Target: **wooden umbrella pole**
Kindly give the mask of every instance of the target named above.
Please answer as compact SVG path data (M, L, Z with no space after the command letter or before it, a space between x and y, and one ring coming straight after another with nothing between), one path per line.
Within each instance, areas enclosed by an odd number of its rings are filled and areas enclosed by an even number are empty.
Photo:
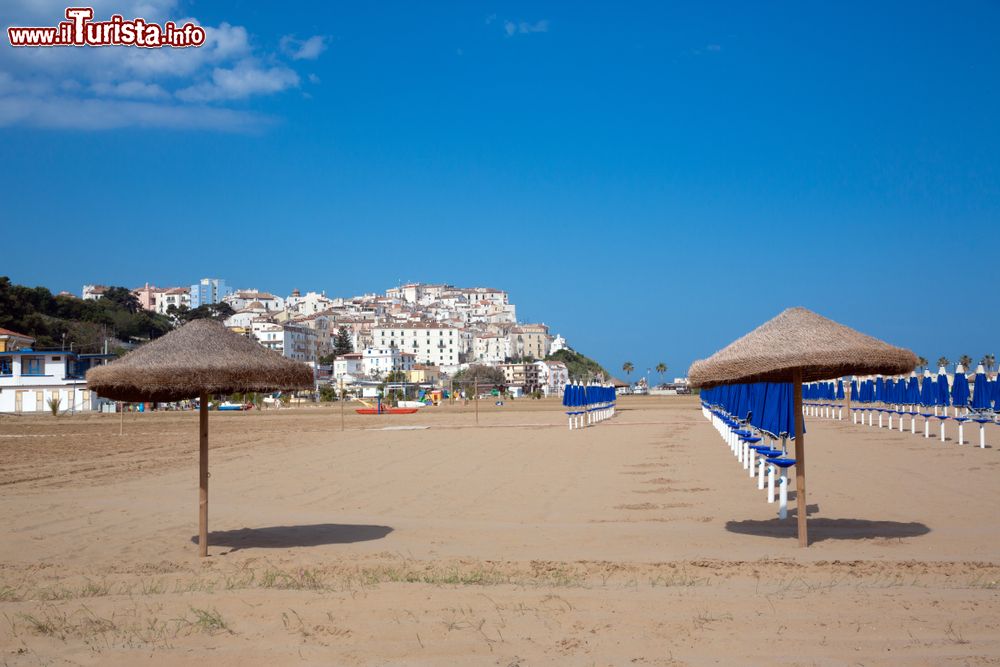
M851 403L853 398L851 388L851 384L849 381L845 386L845 402L846 406L845 411L846 416L849 420L851 417Z
M341 429L342 433L345 429L345 418L344 414L345 408L344 404L346 399L344 391L344 387L343 378L341 378L340 385L340 397Z
M208 421L208 395L204 391L200 395L199 418L199 445L200 449L199 464L199 557L207 557L208 553Z
M795 462L796 484L797 528L799 547L808 547L806 487L804 443L804 421L802 407L802 375L801 370L794 370L793 375L794 410L795 428Z
M123 437L125 403L119 403L120 419L120 428L119 435Z
M475 404L475 410L476 422L478 426L479 420L479 400L478 381L476 381L475 386L475 394L474 398Z

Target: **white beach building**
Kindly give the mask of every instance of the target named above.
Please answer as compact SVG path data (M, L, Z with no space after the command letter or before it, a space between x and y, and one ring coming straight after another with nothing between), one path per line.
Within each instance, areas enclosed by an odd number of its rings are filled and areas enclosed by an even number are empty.
M95 354L80 354L70 351L38 351L27 348L0 352L0 412L18 414L50 411L50 400L57 403L59 412L82 412L98 410L104 401L86 388L85 372L92 366L104 364L115 355Z

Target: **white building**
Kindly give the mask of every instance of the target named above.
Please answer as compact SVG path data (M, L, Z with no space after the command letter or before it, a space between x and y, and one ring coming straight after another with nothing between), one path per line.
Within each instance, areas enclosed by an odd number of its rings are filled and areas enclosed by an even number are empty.
M563 336L557 334L552 340L550 347L549 353L550 355L564 349L570 349L566 340Z
M316 347L316 332L306 327L290 323L276 323L258 320L251 322L251 334L265 347L275 351L288 358L308 363L313 363L317 362Z
M87 284L82 286L82 292L81 296L83 300L96 300L102 298L107 288L102 285Z
M504 363L511 355L510 338L506 336L496 335L478 335L473 340L473 360L480 363L487 364L495 364Z
M350 353L335 357L333 367L333 377L338 382L343 379L346 381L365 375L363 353Z
M191 294L189 289L183 288L170 288L159 294L156 300L155 309L157 313L166 315L171 305L178 309L185 307L190 308L191 302Z
M50 412L50 401L58 403L59 412L83 412L97 410L103 401L93 392L87 389L84 376L89 367L104 364L115 355L79 354L69 351L35 351L28 348L0 352L0 412L15 413Z
M308 292L303 296L296 288L290 296L285 299L285 307L290 311L303 315L311 315L327 310L333 306L333 301L324 295L326 293Z
M540 387L545 396L554 396L561 397L563 393L565 385L569 383L569 374L567 366L563 362L549 361L536 361L535 364L538 369L538 375Z
M267 321L266 312L262 309L245 309L235 313L223 321L224 325L230 329L247 331L251 329L254 321Z
M261 292L254 289L252 290L239 290L223 298L223 301L227 303L232 307L234 311L241 311L249 308L258 307L252 304L259 304L259 307L266 311L279 311L285 309L285 299L267 292Z
M393 347L414 355L418 363L436 366L451 365L459 363L459 355L462 350L458 332L455 328L437 323L407 323L403 324L379 325L373 329L373 336L376 347L384 348Z
M404 352L394 347L371 347L364 350L362 354L364 374L371 377L383 377L393 371L407 371L412 370L415 363L415 356Z

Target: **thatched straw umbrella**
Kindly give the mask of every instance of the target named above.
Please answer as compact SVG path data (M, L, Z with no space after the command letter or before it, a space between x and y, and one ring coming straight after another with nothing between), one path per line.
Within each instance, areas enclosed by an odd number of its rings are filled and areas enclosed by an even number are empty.
M911 371L917 366L917 357L910 351L893 346L823 317L804 308L790 308L705 360L696 361L689 370L689 382L696 387L708 387L724 384L759 382L792 382L794 391L797 527L800 546L808 546L802 398L802 383L836 378L848 375L900 375Z
M200 439L199 548L200 556L207 556L208 478L208 405L210 395L243 392L259 392L313 387L313 370L305 364L287 359L250 339L232 332L215 320L196 320L134 350L112 363L89 370L86 375L87 387L102 396L116 400L135 402L164 402L200 398Z

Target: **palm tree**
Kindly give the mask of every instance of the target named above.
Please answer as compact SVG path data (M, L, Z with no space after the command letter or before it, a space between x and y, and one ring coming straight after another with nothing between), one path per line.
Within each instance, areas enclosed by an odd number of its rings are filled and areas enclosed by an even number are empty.
M965 369L966 372L968 372L972 363L972 359L969 355L965 354L960 357L959 362Z
M622 365L622 370L629 376L634 369L634 366L632 362L627 361Z
M950 360L946 357L943 356L939 358L938 363L938 368L943 367L947 368L950 364Z
M992 371L996 363L995 358L993 354L987 354L982 358L981 363L983 364L987 371Z
M928 360L920 355L918 358L918 368L921 372L926 368L928 364Z
M666 372L668 367L665 363L661 362L657 364L655 370L661 375L661 385L664 381L663 376Z

